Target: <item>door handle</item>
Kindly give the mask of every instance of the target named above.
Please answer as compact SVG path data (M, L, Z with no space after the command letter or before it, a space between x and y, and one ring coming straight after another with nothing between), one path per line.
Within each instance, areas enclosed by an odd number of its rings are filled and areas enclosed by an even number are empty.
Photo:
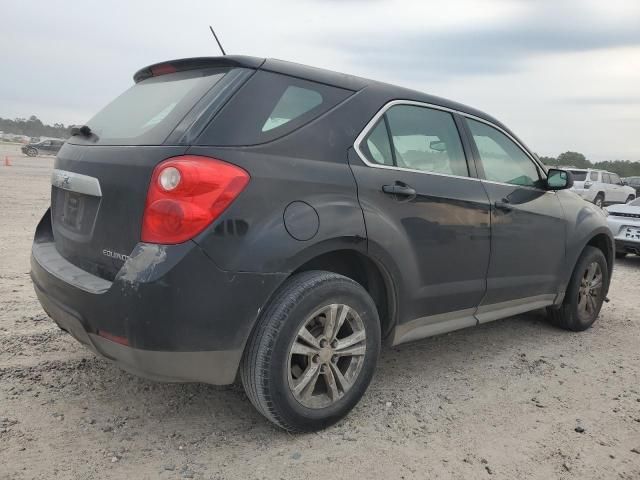
M416 197L416 190L411 187L407 185L399 184L393 185L383 185L382 190L384 193L401 196L412 197Z
M495 202L494 204L495 208L507 212L512 210L513 208L508 199L504 198L503 199Z

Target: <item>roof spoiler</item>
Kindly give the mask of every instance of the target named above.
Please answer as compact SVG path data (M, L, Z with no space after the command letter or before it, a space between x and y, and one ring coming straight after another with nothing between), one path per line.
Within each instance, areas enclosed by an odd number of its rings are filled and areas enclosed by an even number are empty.
M181 71L217 67L244 67L257 69L264 63L265 59L261 58L247 56L233 55L227 55L216 57L201 57L171 60L151 65L138 70L133 77L134 82L138 83L148 78L161 75Z

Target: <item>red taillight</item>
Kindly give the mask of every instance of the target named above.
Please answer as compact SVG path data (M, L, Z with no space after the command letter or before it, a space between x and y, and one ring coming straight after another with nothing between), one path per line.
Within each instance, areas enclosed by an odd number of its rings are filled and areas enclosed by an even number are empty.
M122 345L127 346L129 345L129 341L126 337L114 335L110 333L103 330L98 330L97 332L99 336L111 341Z
M154 169L147 196L143 218L141 240L148 243L171 244L181 243L192 238L206 228L230 205L246 186L250 178L248 173L239 167L213 158L188 155L166 159Z

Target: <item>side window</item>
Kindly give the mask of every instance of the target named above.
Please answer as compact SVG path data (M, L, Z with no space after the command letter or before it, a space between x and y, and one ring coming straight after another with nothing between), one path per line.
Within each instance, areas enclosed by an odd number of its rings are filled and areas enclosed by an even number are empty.
M599 181L598 176L598 172L592 171L590 174L590 180L595 182Z
M320 105L323 101L321 94L314 90L293 86L288 86L269 115L262 127L262 132L268 131L285 124Z
M365 154L372 163L377 163L382 165L393 166L394 164L390 143L384 116L371 131L363 143L362 148L365 152Z
M385 114L390 129L392 152L396 166L421 171L462 176L469 176L467 164L459 134L452 115L447 112L424 107L409 105L397 105L390 108Z
M258 70L225 105L202 133L200 144L224 146L253 145L269 142L288 134L305 124L317 118L351 95L352 91L286 75Z
M613 184L620 185L622 184L620 177L616 174L612 173L611 175L610 173L611 180Z
M602 182L605 183L609 184L611 183L611 179L609 174L607 173L602 173Z
M538 168L530 158L508 137L497 129L478 121L466 119L477 147L487 180L516 185L535 187L540 185L540 176Z

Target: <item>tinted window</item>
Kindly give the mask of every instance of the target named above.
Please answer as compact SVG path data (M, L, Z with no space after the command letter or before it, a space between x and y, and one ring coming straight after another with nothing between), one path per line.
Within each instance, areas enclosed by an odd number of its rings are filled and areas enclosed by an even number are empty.
M353 93L352 91L317 83L288 76L264 71L257 71L253 76L234 96L214 119L202 135L198 143L208 145L253 145L267 142L287 134L321 115Z
M396 105L387 110L385 114L391 135L391 145L395 163L398 167L429 172L462 176L468 176L468 169L459 134L451 113L423 107L408 105Z
M322 96L317 91L295 86L288 86L269 115L262 128L263 132L270 130L285 124L290 121L319 106L322 102Z
M587 176L587 172L585 171L583 171L571 170L572 176L573 174L574 181L585 181Z
M598 172L595 172L593 170L590 174L590 180L593 181L598 181Z
M384 117L377 124L367 137L364 143L363 147L365 154L371 162L390 166L394 165L390 142Z
M614 184L621 184L621 182L620 177L616 174L612 173L611 175L610 173L611 182Z
M478 121L467 119L474 140L477 147L487 180L503 183L526 186L539 186L540 178L538 169L530 158L509 138L497 129Z
M607 173L602 173L602 182L607 183L612 183L611 180L610 175Z
M98 137L97 144L120 145L160 145L203 95L215 85L230 70L227 68L208 68L210 69L182 71L149 78L137 83L118 97L86 123ZM69 143L85 143L86 139L80 135L69 138Z

